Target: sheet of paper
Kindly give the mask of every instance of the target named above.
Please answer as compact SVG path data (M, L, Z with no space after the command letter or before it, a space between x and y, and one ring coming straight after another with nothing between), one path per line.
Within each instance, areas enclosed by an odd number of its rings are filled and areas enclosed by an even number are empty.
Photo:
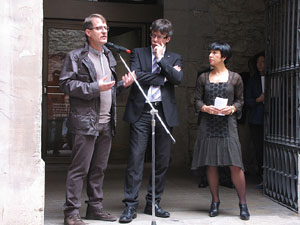
M214 104L215 107L219 109L223 108L227 106L228 100L229 99L225 98L216 97ZM220 113L217 115L224 116L224 114L220 114Z

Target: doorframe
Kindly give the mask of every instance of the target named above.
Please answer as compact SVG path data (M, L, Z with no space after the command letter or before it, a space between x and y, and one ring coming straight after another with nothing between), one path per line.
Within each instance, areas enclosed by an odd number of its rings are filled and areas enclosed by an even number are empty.
M42 99L43 97L42 104L42 156L43 160L47 163L70 163L71 161L70 156L51 156L47 155L47 139L48 125L47 121L48 109L48 97L47 99L48 93L47 87L48 81L48 51L49 53L48 46L49 39L48 34L48 30L52 28L63 29L67 29L82 30L82 22L84 21L78 20L50 19L44 19L44 29L43 36L44 34L43 43L43 67L42 78L43 92ZM141 23L112 22L108 21L108 25L113 28L113 27L136 28L141 30L141 39L140 46L135 46L138 47L146 46L149 39L149 24ZM85 45L81 42L81 46ZM121 64L117 66L122 66Z

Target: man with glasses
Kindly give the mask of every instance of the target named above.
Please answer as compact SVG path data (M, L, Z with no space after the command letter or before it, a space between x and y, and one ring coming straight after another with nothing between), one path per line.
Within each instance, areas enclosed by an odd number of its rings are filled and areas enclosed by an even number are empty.
M133 50L130 61L131 63L131 70L136 72L137 79L154 107L157 109L160 116L168 129L172 132L172 128L178 125L179 121L175 97L175 86L180 84L183 76L181 56L166 49L167 45L170 41L173 33L171 22L165 19L158 19L153 22L150 28L151 46L144 48L138 48ZM125 208L119 220L120 223L129 223L137 216L136 212L138 205L138 193L142 182L144 162L144 157L147 146L148 140L151 135L151 124L152 116L150 113L150 108L136 84L132 84L124 115L124 120L130 123L130 146L125 181L125 197L123 201L125 204ZM163 210L159 204L164 188L165 175L169 166L171 141L170 137L166 132L160 122L156 117L155 138L156 164L155 171L155 212L156 216L166 218L170 216L169 212ZM152 215L152 184L150 178L147 192L144 213Z
M123 76L122 81L116 82L117 79L115 70L116 62L111 52L106 46L109 29L105 18L99 14L92 14L84 20L83 24L87 42L83 48L77 49L72 51L67 54L60 76L60 86L63 92L69 96L70 106L70 111L68 121L68 127L69 131L72 135L72 161L68 171L66 183L66 201L64 205L64 225L85 225L79 214L79 209L81 206L81 194L83 186L83 182L86 178L86 183L88 200L86 201L87 205L86 219L110 221L115 221L117 218L109 213L104 211L102 203L103 197L103 187L104 173L106 169L116 124L116 93L132 84L133 80L129 74Z

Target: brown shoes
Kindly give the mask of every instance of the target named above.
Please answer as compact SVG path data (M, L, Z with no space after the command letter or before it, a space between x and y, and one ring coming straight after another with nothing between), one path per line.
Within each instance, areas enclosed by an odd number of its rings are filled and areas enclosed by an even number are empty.
M65 216L64 221L64 225L85 225L87 224L83 222L79 214L74 214L76 215Z
M117 217L114 216L107 212L106 213L103 209L99 209L94 211L90 210L87 210L86 217L86 219L91 220L95 220L110 221L112 222L117 220Z
M86 217L86 219L91 220L95 220L110 221L112 222L117 220L117 217L113 216L109 213L104 211L103 209L98 209L100 210L91 211L93 210L87 210ZM74 214L76 215L65 216L64 221L64 225L86 225L86 223L84 223L79 214Z

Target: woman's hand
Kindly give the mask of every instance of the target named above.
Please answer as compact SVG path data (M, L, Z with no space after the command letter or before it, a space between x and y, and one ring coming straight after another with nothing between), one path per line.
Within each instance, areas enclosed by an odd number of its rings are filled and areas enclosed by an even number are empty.
M233 106L227 106L223 108L219 109L212 105L209 106L205 105L201 108L202 113L203 112L205 112L209 114L216 115L220 114L227 115L232 115L235 111L236 113L236 108Z
M236 110L237 109L233 106L227 106L223 108L221 110L220 108L220 113L226 115L232 115Z
M214 106L212 105L209 106L205 105L201 108L202 113L203 112L205 112L209 114L216 115L220 113L220 110Z

